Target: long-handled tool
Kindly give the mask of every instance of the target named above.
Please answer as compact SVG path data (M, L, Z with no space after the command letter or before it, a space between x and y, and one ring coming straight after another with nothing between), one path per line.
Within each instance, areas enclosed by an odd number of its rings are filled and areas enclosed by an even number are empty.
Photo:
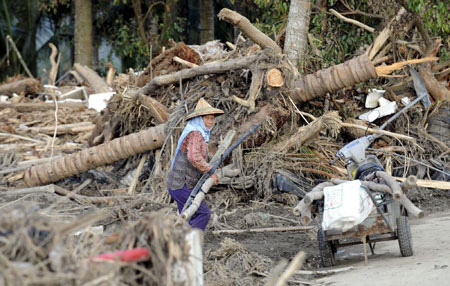
M223 162L225 158L229 156L230 153L246 139L259 127L260 127L261 123L257 123L259 124L254 125L251 129L236 141L233 145L228 148L217 162L215 162L211 169L206 173L204 173L192 191L188 199L183 208L182 213L191 205L192 201L201 190L201 188L206 180L215 172L219 165Z

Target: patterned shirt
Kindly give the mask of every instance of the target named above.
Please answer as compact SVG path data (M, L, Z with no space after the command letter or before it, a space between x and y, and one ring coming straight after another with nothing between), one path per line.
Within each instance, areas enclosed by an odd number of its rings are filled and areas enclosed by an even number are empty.
M187 154L188 159L191 164L200 171L204 173L209 171L212 167L206 160L208 151L208 147L203 137L199 131L191 131L186 137L183 142L179 150Z

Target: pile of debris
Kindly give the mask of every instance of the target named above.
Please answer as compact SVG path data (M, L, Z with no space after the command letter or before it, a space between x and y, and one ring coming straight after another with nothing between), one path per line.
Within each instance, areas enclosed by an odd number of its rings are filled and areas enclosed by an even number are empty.
M238 37L235 43L222 44L216 41L200 46L188 46L182 43L172 43L172 47L153 59L143 72L116 75L112 66L105 80L88 68L76 64L73 70L57 81L55 76L47 86L32 78L15 78L1 85L0 126L0 190L27 195L46 192L65 197L81 205L105 209L119 222L139 218L141 212L150 212L170 205L165 183L178 137L184 125L184 118L201 97L226 113L218 118L211 136L210 152L214 154L222 142L226 130L236 130L236 139L260 122L262 127L233 152L231 161L240 172L240 177L220 182L220 187L249 190L244 197L225 192L220 204L226 209L240 200L247 201L271 198L278 191L290 192L288 200L293 206L309 192L318 180L345 179L346 171L340 162L335 167L328 163L342 144L367 132L384 134L375 142L373 151L379 156L388 173L404 178L411 174L417 175L419 187L448 188L450 142L448 121L450 96L448 62L438 63L439 42L418 48L402 42L389 40L395 26L404 24L403 37L417 37L412 21L403 8L379 35L366 53L344 63L304 76L285 57L276 43L268 38L253 34ZM5 264L10 266L12 261L30 263L43 271L54 271L48 260L55 245L67 239L52 225L24 219L18 226L21 231L5 226L1 233L11 243ZM156 220L154 216L126 228L115 240L115 247L90 247L100 252L148 246L153 251L149 258L173 260L182 259L184 250L176 230ZM379 118L371 123L354 117L380 104L379 114L388 115L403 103L411 102L421 90L404 71L405 65L419 63L419 73L431 95L430 102L416 105L387 128L393 131L378 130L375 125L381 125L385 119ZM158 260L152 260L152 265L129 265L129 285L158 282L158 271L170 271ZM352 89L355 84L382 77L389 79L383 83L385 92L369 91L368 87ZM247 21L233 21L241 16L225 8L220 14L221 18L235 25L252 25ZM265 273L274 265L262 259L260 264L248 264L245 269ZM64 279L75 279L83 268L74 262ZM221 279L233 270L215 270L206 274L213 280ZM217 230L231 226L220 222L228 216L224 213L210 226ZM123 269L99 277L124 280ZM208 253L207 257L221 260L223 254L219 250ZM155 249L153 239L165 246L169 254ZM33 239L32 252L23 255L20 248L27 248ZM18 274L12 271L6 279L13 279ZM29 273L26 279L38 279ZM67 262L74 258L67 253Z

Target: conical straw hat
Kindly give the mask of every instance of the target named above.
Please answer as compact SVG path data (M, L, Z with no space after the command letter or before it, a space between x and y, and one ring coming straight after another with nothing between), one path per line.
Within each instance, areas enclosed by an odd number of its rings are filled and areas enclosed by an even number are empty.
M195 109L191 114L186 117L186 120L190 119L194 117L205 115L214 114L223 114L224 112L223 110L217 109L212 107L205 99L201 98L198 102Z

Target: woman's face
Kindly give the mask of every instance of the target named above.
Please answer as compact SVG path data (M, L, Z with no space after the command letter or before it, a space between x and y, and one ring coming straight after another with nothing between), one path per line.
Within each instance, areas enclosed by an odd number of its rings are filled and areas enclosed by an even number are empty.
M215 120L215 119L214 115L206 115L202 116L203 121L208 131L213 127Z

